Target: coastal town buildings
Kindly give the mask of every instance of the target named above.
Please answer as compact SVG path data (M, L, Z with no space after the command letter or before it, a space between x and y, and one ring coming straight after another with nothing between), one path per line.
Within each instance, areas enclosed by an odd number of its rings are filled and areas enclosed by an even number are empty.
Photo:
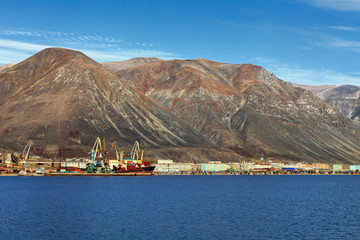
M312 163L296 162L292 163L274 162L244 162L246 161L235 163L224 163L220 161L213 161L206 163L197 164L176 162L169 159L167 160L159 160L155 165L155 172L159 174L170 174L199 173L203 174L240 173L262 172L279 173L289 172L290 173L311 172L315 173L324 172L335 172L350 171L360 170L360 165L353 165L346 167L342 164L335 164L331 165L323 163Z
M360 165L333 164L321 163L290 162L274 161L275 160L269 161L262 160L245 162L247 161L226 163L219 161L212 161L205 163L187 163L177 162L171 159L161 159L152 164L155 166L154 173L160 175L175 174L249 174L343 174L360 173ZM48 159L41 158L37 156L33 156L26 162L20 160L20 166L33 165L45 165L58 166L63 168L72 167L80 169L86 169L88 165L92 163L92 159L76 158L68 158L60 160ZM18 165L13 162L12 157L10 153L4 154L0 153L1 167L10 168L18 168ZM107 159L104 163L109 164L110 169L117 168L119 163L118 160L112 159Z

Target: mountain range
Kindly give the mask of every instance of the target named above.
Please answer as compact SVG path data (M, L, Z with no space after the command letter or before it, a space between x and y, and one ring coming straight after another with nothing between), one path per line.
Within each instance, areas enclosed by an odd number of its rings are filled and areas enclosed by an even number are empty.
M330 105L334 107L343 114L349 118L359 123L360 123L360 86L348 85L333 86L329 85L317 86L302 85L298 84L293 85L307 89L311 91L325 102Z
M278 160L288 160L314 162L330 162L357 163L360 158L360 125L344 115L309 91L281 80L261 67L249 64L229 64L210 61L205 59L165 61L157 58L137 58L120 62L98 63L80 52L57 48L48 48L21 62L0 72L0 144L7 146L15 146L20 149L30 138L34 141L39 154L48 154L49 149L58 149L64 156L87 155L97 136L106 138L108 147L115 139L124 150L130 151L132 144L137 140L145 150L145 156L154 159L170 159L187 162L203 162L211 160L230 162L262 158Z
M16 64L10 63L2 65L0 67L0 72L6 70L6 69L11 67L15 65Z

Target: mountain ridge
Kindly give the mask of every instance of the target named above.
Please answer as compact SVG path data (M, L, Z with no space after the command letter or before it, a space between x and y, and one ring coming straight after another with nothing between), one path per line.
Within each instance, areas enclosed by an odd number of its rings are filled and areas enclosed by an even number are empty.
M0 72L1 72L15 65L14 63L6 63L8 64L0 65Z
M1 116L0 135L4 138L24 144L29 137L40 146L45 148L47 144L56 144L59 140L64 145L82 147L81 145L90 146L97 136L106 136L113 141L120 136L120 144L124 145L129 148L136 140L141 139L145 146L162 147L200 145L207 140L191 132L191 128L182 123L172 114L166 111L163 107L152 101L126 83L121 81L101 65L79 52L65 49L50 48L44 50L25 60L7 71L0 73L1 98L0 103ZM15 116L20 116L29 121L23 121Z
M117 140L122 147L130 148L137 139L153 159L171 159L188 162L203 162L211 160L220 160L226 162L237 162L253 158L283 160L354 163L360 159L360 126L347 119L334 108L327 105L309 91L294 87L290 84L281 80L260 66L248 64L225 64L204 59L184 60L165 60L139 58L123 62L113 63L110 70L79 52L67 49L52 48L43 50L20 63L0 73L0 136L12 144L17 143L24 144L30 137L44 152L48 145L56 145L68 148L71 154L78 152L86 153L97 136L104 137L109 141Z
M347 117L353 120L358 123L360 123L360 86L350 85L338 85L330 86L326 85L320 86L314 86L294 84L294 85L311 91L328 104L334 107L343 114Z
M352 146L353 134L347 131L346 128L354 128L359 131L358 126L354 125L334 109L321 102L308 91L295 88L289 83L282 81L261 67L249 64L226 64L196 59L194 60L174 60L150 63L140 65L116 72L119 77L133 85L147 96L153 98L173 111L185 121L191 122L195 130L204 135L217 145L224 145L240 154L248 156L262 155L280 158L305 159L310 162L312 158L325 161L334 157L334 152L345 158L352 158L352 150L358 153L358 146ZM344 144L351 146L351 151L347 152L338 148ZM326 143L326 139L338 139L333 142ZM302 140L301 146L297 146L299 141L294 136ZM326 132L319 131L320 128L325 128ZM297 131L296 126L304 128ZM340 127L346 123L346 127ZM309 138L314 139L308 142ZM319 136L314 136L315 132ZM352 138L349 143L348 138Z

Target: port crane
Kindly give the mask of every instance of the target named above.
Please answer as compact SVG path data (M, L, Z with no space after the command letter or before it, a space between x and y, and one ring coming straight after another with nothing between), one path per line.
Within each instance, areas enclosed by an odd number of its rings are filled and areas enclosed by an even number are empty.
M103 157L106 158L108 152L106 150L106 140L104 136L103 141L103 146L102 144L103 148Z
M22 153L22 156L23 158L25 164L26 162L27 161L29 157L29 153L32 145L33 143L32 139L31 141L30 139L27 143L27 144L24 149Z
M142 164L143 156L143 152L144 152L142 149L141 153L141 157L140 154L140 147L138 141L136 141L131 151L130 155L132 162L135 162L135 160L137 164Z
M17 168L20 169L21 167L21 163L24 164L25 164L29 157L30 150L33 143L33 141L31 140L29 140L26 145L22 152L18 154L11 154L11 159L12 163L16 164Z
M101 156L102 158L100 150L101 151L102 150L101 141L99 137L98 136L91 151L91 154L92 162L87 168L87 172L90 173L94 173L98 171L95 161L98 154L100 158Z
M108 162L107 157L108 152L106 150L106 140L104 136L103 141L103 161L101 161L101 167L102 165L101 172L106 173L110 173L112 171L110 167Z
M116 156L118 163L118 164L120 167L123 163L123 151L120 151L120 149L116 141L114 141L111 148L110 153L111 153L114 148L115 150Z
M98 162L96 162L96 159L99 158L103 158L103 156L106 156L106 151L104 151L102 145L101 141L99 137L98 136L91 151L91 154L92 162L87 168L87 172L90 173L94 173L99 171L102 172L107 172L105 173L111 172L109 165L105 164L103 160L101 160ZM105 139L104 137L103 142L105 145Z

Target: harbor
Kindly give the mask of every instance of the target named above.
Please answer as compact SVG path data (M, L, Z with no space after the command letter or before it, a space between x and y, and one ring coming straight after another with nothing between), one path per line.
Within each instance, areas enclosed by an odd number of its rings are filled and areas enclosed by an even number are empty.
M144 150L141 150L138 141L136 141L127 159L124 156L124 151L120 149L116 141L113 142L111 147L110 154L106 149L105 137L102 142L99 137L97 137L90 153L91 157L90 159L86 159L82 158L78 159L63 159L60 157L57 161L54 159L37 156L30 157L30 150L33 143L30 139L22 152L23 153L8 153L0 154L0 174L13 174L21 176L32 176L36 175L49 176L151 176L155 167L151 165L150 161L143 159ZM111 154L113 150L116 155L116 159L112 159Z
M31 158L25 163L21 163L21 168L8 161L3 162L0 167L0 176L104 176L110 176L114 177L119 176L148 176L171 175L356 175L360 174L360 165L331 164L317 163L310 164L304 163L291 163L275 162L267 163L263 162L259 163L246 162L236 163L224 163L220 161L204 163L188 163L176 162L170 159L164 160L154 160L148 163L152 168L152 171L142 171L140 167L136 168L136 163L133 170L118 172L111 170L108 172L97 171L99 172L88 172L87 167L92 163L92 159L73 158L69 158L59 161ZM118 169L119 163L117 160L107 160L110 169Z
M258 158L249 158L248 161L236 162L231 162L227 159L220 161L211 161L203 163L179 162L172 159L144 159L144 150L140 148L139 142L136 141L128 155L124 154L124 150L121 150L116 141L112 143L110 151L106 151L106 143L105 138L101 139L97 137L91 150L89 158L46 158L39 156L31 156L31 148L33 143L30 139L21 153L0 153L0 175L3 176L97 176L142 176L165 175L331 175L358 175L360 170L360 165L355 165L320 163L297 162L282 160Z

